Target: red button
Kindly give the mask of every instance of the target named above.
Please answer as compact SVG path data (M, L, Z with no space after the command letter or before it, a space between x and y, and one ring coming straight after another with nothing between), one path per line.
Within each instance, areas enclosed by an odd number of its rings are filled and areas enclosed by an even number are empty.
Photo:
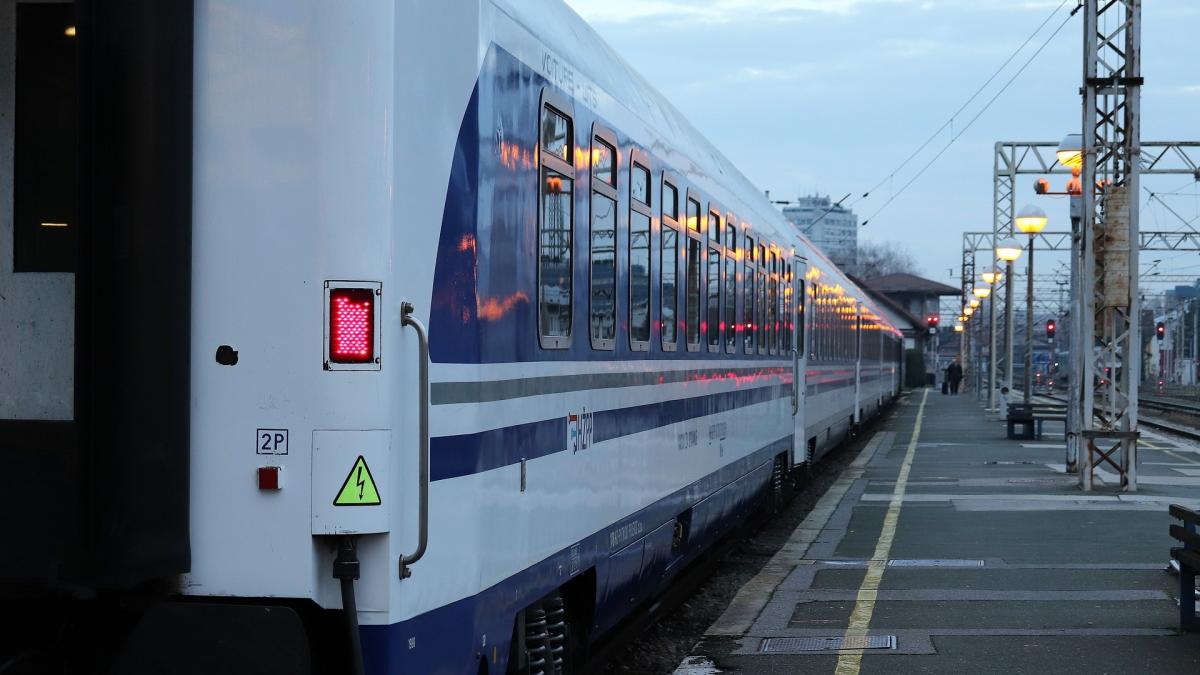
M279 476L280 472L280 467L276 466L267 466L263 467L259 467L257 471L258 479L258 486L260 490L280 490L280 484Z

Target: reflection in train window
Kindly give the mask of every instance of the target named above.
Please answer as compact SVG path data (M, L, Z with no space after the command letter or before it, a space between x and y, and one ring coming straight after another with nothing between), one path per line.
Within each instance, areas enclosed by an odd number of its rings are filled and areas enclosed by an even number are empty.
M769 332L766 323L766 313L767 299L766 290L767 284L766 273L766 250L765 245L760 243L757 252L757 291L755 313L755 323L757 327L757 345L759 354L765 354L767 350L767 344L769 337Z
M662 203L662 209L663 217L678 221L678 190L673 184L669 183L664 180L663 186Z
M727 216L726 222L725 271L724 312L723 317L724 323L726 352L734 354L737 344L737 300L736 239L732 216Z
M650 174L643 164L631 160L630 186L629 237L629 336L631 348L635 350L648 350L651 330L650 307L651 224L650 199ZM645 155L635 150L632 154L645 162Z
M602 139L601 134L612 139L612 133L594 127L592 155L595 160L592 167L589 242L590 277L589 308L589 328L591 345L594 349L609 350L614 349L617 327L616 272L617 220L617 198L614 182L613 164L615 155L615 141Z
M562 160L568 163L572 162L571 122L566 115L548 105L544 107L542 118L542 147L548 155Z
M664 349L674 349L677 340L678 324L677 308L678 298L676 285L678 254L678 231L671 226L664 224L661 231L661 256L660 267L661 281L660 296L661 306L662 340Z
M744 333L744 350L746 354L753 354L755 347L755 281L754 254L756 250L753 238L747 235L745 242L745 246L743 250L743 293L742 322Z
M540 153L539 219L538 226L538 299L539 339L542 348L563 348L568 347L572 321L573 180L572 149L573 128L569 114L563 112L567 107L564 101L559 109L547 103L542 105L541 145L547 151ZM553 93L543 92L544 100L557 98Z
M707 277L707 301L706 326L707 342L710 351L716 351L720 344L721 334L720 299L721 275L721 251L717 244L710 243L708 248Z
M599 138L594 138L591 157L592 161L592 179L614 186L616 185L615 156L615 150L610 144Z
M686 314L686 338L690 350L697 349L700 341L701 254L701 240L699 235L700 221L700 207L698 202L689 198L687 202L687 242L685 310Z
M571 277L572 225L572 178L544 167L542 172L539 244L539 323L541 336L548 338L564 338L570 335L572 281ZM543 341L543 346L549 347L564 346L552 341Z
M648 169L638 163L634 162L631 169L631 184L630 188L632 201L649 206L650 204L650 174Z

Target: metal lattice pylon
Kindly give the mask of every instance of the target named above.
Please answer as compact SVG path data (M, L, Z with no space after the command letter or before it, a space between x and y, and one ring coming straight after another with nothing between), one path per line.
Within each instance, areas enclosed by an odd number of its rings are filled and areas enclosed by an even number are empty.
M1137 408L1141 361L1138 313L1138 201L1140 158L1140 44L1141 0L1084 0L1083 166L1082 225L1074 246L1080 279L1076 299L1082 318L1075 340L1076 374L1080 379L1075 401L1074 423L1067 436L1080 450L1080 483L1083 490L1092 490L1096 464L1114 467L1124 491L1137 490Z

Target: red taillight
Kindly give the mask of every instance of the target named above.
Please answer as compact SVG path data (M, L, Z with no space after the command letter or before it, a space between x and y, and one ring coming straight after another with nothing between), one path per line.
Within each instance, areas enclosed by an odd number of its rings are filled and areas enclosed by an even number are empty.
M331 362L355 364L374 362L374 338L375 334L374 317L374 291L368 288L332 289L329 295L329 358Z

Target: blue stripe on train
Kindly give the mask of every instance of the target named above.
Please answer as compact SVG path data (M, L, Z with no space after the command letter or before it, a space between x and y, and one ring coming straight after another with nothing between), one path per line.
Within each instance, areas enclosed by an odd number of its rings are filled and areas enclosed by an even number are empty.
M450 436L433 437L430 441L430 480L437 481L482 472L556 453L566 451L566 421L563 416L552 419L510 426L482 432ZM790 396L790 383L672 400L596 412L593 421L593 442L602 442L684 421Z
M521 609L571 579L594 571L596 583L596 611L594 627L600 632L611 626L632 608L632 602L647 599L718 536L735 526L769 482L772 457L792 449L792 436L786 436L722 468L559 551L471 597L445 605L408 620L385 626L364 626L361 630L368 673L415 673L438 675L445 673L476 673L480 655L489 660L489 673L503 672L515 614ZM688 509L692 508L692 531L687 548L668 568L661 559L650 570L613 564L622 557L612 546L613 533L637 530L648 536L621 544L625 552ZM420 562L413 569L413 578L402 583L420 583L422 572ZM493 648L498 660L492 662Z

